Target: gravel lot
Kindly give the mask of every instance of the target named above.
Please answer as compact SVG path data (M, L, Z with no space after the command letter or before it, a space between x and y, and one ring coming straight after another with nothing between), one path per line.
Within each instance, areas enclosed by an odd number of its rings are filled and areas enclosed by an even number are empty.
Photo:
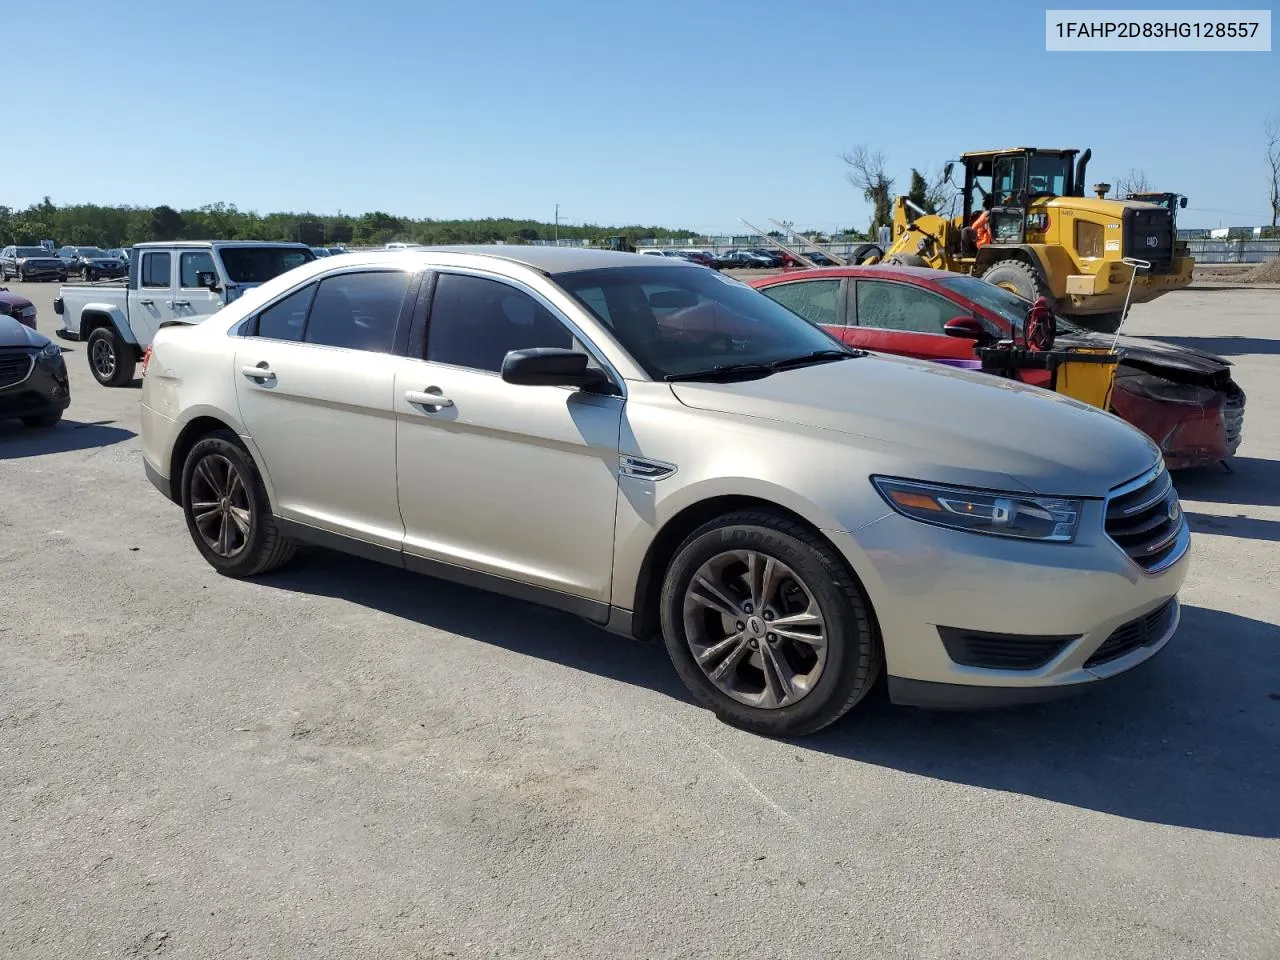
M881 695L819 738L782 744L732 730L688 702L661 648L616 639L566 616L321 551L257 583L219 579L191 546L181 516L142 477L136 389L104 390L89 377L82 345L67 344L75 401L59 429L43 435L0 423L0 957L101 957L788 957L1268 958L1280 955L1280 328L1280 290L1191 290L1134 309L1132 330L1229 355L1249 396L1244 443L1231 475L1217 468L1177 478L1196 533L1183 625L1167 651L1119 685L1059 704L993 714L933 714L890 707ZM41 329L53 334L55 285L10 284L38 304Z

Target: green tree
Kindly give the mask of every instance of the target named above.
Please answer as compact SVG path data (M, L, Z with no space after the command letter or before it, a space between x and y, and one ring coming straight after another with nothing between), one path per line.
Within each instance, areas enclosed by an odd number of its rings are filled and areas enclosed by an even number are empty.
M149 225L150 239L159 241L174 240L182 238L185 225L184 219L179 212L166 205L162 205L152 208Z
M908 193L908 198L920 208L931 214L937 212L935 204L930 192L930 188L924 176L920 171L913 167L911 171L910 187Z

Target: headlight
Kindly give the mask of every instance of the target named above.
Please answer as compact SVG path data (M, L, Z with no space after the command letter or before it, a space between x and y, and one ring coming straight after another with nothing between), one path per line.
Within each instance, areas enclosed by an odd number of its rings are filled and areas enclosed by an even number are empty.
M1052 542L1069 542L1074 539L1081 511L1081 501L1052 497L1040 497L1010 492L995 492L945 486L886 477L871 477L873 484L892 508L902 515L921 522L975 533Z
M54 342L50 342L43 347L38 353L38 357L42 359L51 359L60 356L61 352L60 346Z

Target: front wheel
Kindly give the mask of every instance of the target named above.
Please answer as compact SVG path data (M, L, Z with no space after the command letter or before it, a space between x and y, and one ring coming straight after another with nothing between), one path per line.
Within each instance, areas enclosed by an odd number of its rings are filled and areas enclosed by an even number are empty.
M292 558L296 545L282 533L272 513L263 482L253 461L233 432L221 430L205 436L193 445L184 462L181 479L180 498L190 534L197 548L211 566L221 574L236 578L252 577L279 567Z
M35 429L46 429L54 427L61 421L63 414L62 410L57 411L36 416L21 417L21 421L25 427Z
M882 653L868 601L832 546L801 525L768 512L744 511L715 519L692 533L677 552L666 573L660 601L664 642L678 673L693 695L725 722L758 733L777 736L798 736L812 733L838 720L869 692L881 669Z
M135 373L136 359L132 345L125 342L112 327L98 327L92 331L88 339L86 348L91 373L100 384L110 387L120 387L131 382Z

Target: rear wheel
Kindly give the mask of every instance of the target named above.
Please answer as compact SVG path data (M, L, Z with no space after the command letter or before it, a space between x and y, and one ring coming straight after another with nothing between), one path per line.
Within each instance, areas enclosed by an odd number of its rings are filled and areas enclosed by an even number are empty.
M221 430L204 437L193 445L185 460L181 477L180 498L191 538L206 561L220 573L235 578L253 577L281 566L292 558L296 549L295 543L282 533L274 516L260 475L250 456L231 431Z
M719 518L694 531L679 549L667 570L660 601L664 641L677 671L694 696L727 723L755 732L780 736L798 736L814 732L838 720L870 690L880 671L882 656L867 600L832 547L798 523L767 512L744 511Z
M1104 313L1082 316L1072 316L1068 319L1074 324L1099 333L1110 334L1116 333L1120 328L1123 315L1122 311Z
M982 280L1000 287L1029 301L1033 301L1042 296L1052 299L1051 293L1036 269L1029 264L1018 260L1004 260L994 264L983 273Z
M92 331L87 342L87 353L91 373L100 384L110 387L120 387L132 381L136 366L136 358L132 346L124 341L112 327L98 327Z

